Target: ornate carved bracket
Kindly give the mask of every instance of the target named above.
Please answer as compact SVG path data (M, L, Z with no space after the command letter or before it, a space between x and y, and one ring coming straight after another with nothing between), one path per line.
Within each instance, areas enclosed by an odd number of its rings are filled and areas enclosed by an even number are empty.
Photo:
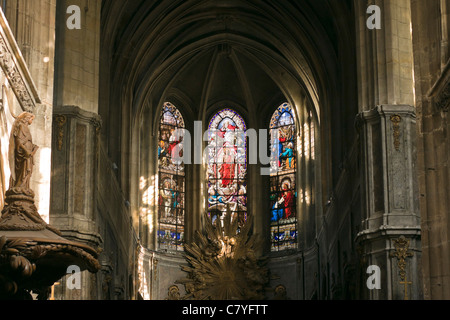
M401 116L396 114L391 116L390 119L393 125L393 130L394 146L397 152L400 148L400 124L402 121L402 120Z

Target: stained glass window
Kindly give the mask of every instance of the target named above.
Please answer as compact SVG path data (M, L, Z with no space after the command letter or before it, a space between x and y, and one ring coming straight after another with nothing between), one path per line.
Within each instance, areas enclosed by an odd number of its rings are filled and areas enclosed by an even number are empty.
M158 158L159 169L158 182L158 220L159 218L158 238L159 248L174 251L183 250L184 238L185 204L185 165L180 161L183 151L183 130L185 126L183 118L178 109L169 102L164 104L161 114L159 131Z
M247 186L246 182L247 168L247 159L246 124L240 115L233 110L229 109L223 109L212 117L208 127L208 146L207 150L208 154L207 172L208 180L208 213L214 223L216 219L222 219L227 212L231 212L233 220L236 217L241 225L247 220Z
M271 229L271 251L279 251L296 248L298 235L296 201L297 196L296 187L296 169L297 165L296 146L297 142L294 116L291 106L287 103L283 103L275 112L272 117L270 124L270 135L272 159L277 159L271 163L270 187Z
M315 160L315 127L314 122L311 111L309 117L310 126L309 124L309 128L310 134L309 132L310 148L310 154L311 160Z

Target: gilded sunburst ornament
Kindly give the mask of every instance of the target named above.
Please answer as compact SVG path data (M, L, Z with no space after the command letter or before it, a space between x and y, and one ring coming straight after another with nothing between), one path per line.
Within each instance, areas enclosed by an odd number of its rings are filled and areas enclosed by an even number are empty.
M232 214L228 212L222 221L218 219L213 223L207 214L204 233L196 232L196 242L186 245L186 257L190 265L182 269L188 273L187 278L176 282L184 285L187 293L183 299L204 300L259 300L264 299L264 293L269 281L269 274L264 258L257 257L256 250L261 247L255 236L251 234L252 220L250 216L243 226L239 226L237 219L233 219Z

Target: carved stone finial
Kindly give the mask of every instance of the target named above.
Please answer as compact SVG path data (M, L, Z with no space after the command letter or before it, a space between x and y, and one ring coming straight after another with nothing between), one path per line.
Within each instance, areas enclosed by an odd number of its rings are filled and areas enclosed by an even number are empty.
M19 102L24 109L31 112L35 107L33 99L27 89L27 87L17 66L14 57L11 53L3 38L0 35L0 66L2 66L4 71L6 75L9 80L13 90L14 91Z

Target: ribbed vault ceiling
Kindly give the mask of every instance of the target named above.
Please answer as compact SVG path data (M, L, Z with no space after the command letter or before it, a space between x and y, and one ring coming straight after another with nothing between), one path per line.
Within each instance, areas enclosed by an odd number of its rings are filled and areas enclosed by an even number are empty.
M333 17L333 10L345 10L346 1L311 0L299 1L243 1L231 0L213 1L209 0L169 1L132 0L124 1L104 0L102 12L102 46L109 49L112 90L113 94L127 94L132 96L130 110L134 116L139 113L139 108L146 104L154 108L170 97L184 101L193 118L201 119L208 116L216 102L227 101L242 107L244 115L262 112L270 105L286 98L295 104L306 94L317 106L322 94L331 94L334 84L330 76L335 73L337 50L336 32Z

